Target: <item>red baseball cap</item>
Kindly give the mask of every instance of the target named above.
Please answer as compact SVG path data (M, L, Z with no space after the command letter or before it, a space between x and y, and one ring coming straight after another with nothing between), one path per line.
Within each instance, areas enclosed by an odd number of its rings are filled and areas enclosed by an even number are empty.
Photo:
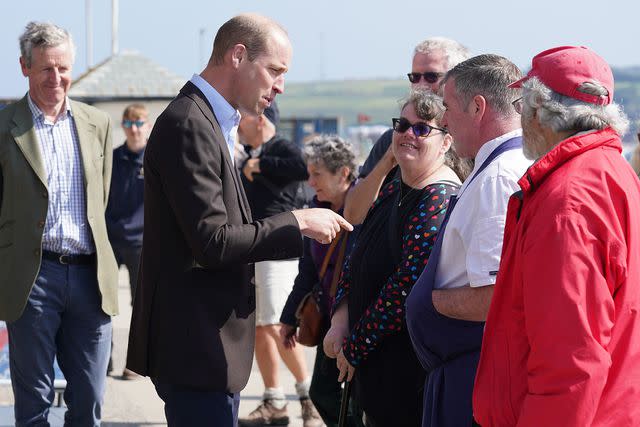
M554 91L563 95L582 101L599 105L608 105L613 101L614 81L611 69L605 60L588 48L581 46L561 46L541 52L532 59L532 68L525 77L509 85L510 88L520 88L524 82L533 77L537 77L541 82ZM599 96L587 94L577 90L583 83L596 81L604 86L609 92L607 96Z

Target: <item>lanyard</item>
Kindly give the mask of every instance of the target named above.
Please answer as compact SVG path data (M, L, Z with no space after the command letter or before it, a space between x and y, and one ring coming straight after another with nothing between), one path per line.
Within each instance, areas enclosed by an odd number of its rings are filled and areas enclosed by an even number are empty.
M473 180L501 154L508 151L522 147L522 136L517 136L506 141L502 143L492 151L475 173L472 177L465 181L466 185L464 191L468 188ZM459 199L462 194L458 194L457 199Z

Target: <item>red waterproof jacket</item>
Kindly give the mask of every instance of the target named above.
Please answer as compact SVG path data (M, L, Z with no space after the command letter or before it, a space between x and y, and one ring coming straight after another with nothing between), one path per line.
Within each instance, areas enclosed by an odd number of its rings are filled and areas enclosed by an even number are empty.
M640 181L622 156L619 136L611 128L566 139L530 167L519 183L522 190L512 196L509 202L501 263L485 331L473 397L474 417L483 427L512 426L561 426L566 427L605 426L640 426Z

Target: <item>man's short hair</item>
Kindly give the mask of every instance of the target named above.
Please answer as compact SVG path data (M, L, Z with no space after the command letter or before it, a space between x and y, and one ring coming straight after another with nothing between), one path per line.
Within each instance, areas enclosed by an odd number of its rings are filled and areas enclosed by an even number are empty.
M148 111L146 107L142 104L138 103L134 103L129 105L124 109L122 118L123 120L128 119L135 119L133 120L139 119L143 117L148 117Z
M27 24L24 31L19 39L21 55L27 68L30 68L32 63L32 49L41 47L46 48L59 46L67 42L70 48L73 62L75 58L75 46L70 33L66 30L54 24L46 22L40 22L32 21Z
M482 54L474 57L460 63L448 72L443 80L444 85L451 79L455 79L455 92L459 102L466 107L475 95L482 95L492 109L504 116L509 116L517 114L511 103L520 96L520 90L509 88L508 85L522 77L522 73L518 67L506 58L493 54Z
M253 61L261 54L265 53L268 48L268 39L275 29L287 34L286 30L279 24L275 21L267 17L255 14L242 14L232 18L223 24L219 29L214 40L213 50L210 61L217 65L222 64L227 51L237 44L242 44L246 47L249 61Z
M447 61L447 69L451 69L461 62L468 59L470 57L470 53L468 49L457 41L443 37L431 37L419 43L414 50L414 56L419 53L428 55L435 51L439 51L443 53Z

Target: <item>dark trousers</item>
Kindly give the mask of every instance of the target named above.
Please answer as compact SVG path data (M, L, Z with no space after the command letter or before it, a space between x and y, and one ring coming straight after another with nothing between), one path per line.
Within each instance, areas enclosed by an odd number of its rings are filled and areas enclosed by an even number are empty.
M327 427L338 427L339 416L342 394L341 384L337 381L339 372L337 368L335 359L328 358L325 354L320 344L317 349L312 379L309 392L310 398ZM356 408L355 401L351 398L346 426L352 427L362 427L362 412Z
M165 415L169 427L198 427L202 426L213 427L237 427L238 413L240 398L238 393L230 393L211 391L206 391L178 385L160 382L158 379L152 378L154 385L159 396L165 403Z
M30 294L24 312L18 320L8 323L11 382L15 399L14 411L17 426L48 426L47 417L54 398L54 358L56 357L67 382L64 398L68 408L65 414L65 426L99 426L112 331L111 318L102 311L95 265L64 265L43 259L40 270Z
M142 248L138 246L129 246L127 247L123 246L117 247L113 247L115 257L118 265L125 265L129 274L129 280L131 295L131 303L133 306L133 301L138 277L140 258Z

